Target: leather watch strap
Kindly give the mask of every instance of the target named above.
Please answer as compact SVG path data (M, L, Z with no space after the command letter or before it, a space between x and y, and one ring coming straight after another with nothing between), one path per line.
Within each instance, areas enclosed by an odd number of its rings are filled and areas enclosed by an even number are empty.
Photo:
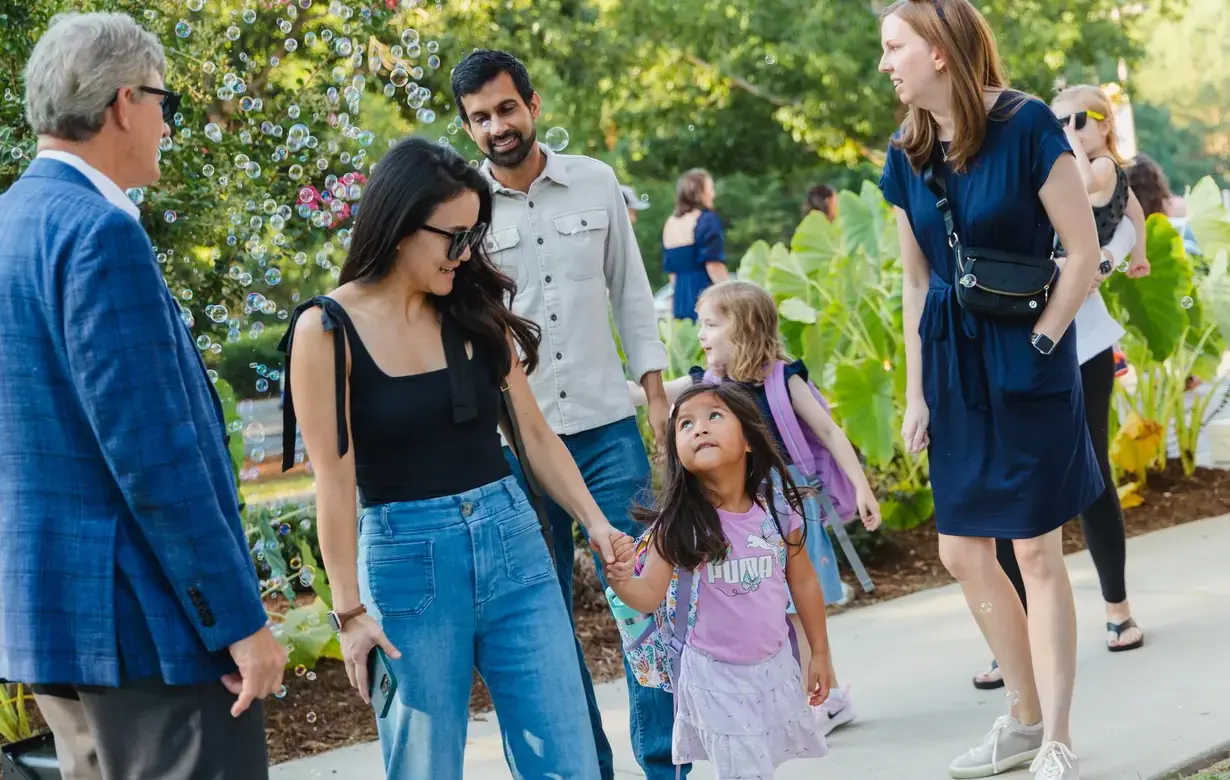
M346 624L351 620L367 611L365 606L361 604L354 609L343 612L335 612L339 631L345 628Z

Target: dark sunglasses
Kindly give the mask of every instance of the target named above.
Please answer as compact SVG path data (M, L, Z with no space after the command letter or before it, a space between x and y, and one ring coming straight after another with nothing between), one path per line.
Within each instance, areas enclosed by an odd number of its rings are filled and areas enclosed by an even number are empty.
M1062 125L1067 125L1071 120L1074 124L1074 129L1078 131L1082 130L1086 125L1089 118L1099 121L1104 120L1105 116L1098 112L1090 110L1075 113L1069 116L1059 117L1058 118Z
M488 226L481 222L468 230L450 231L423 224L422 229L434 234L449 238L450 244L447 254L448 261L457 261L467 248L472 248L478 245L485 236Z
M138 86L134 89L150 94L161 96L161 108L164 122L169 125L174 124L174 117L178 110L182 98L180 94L168 90L145 86ZM115 95L107 105L112 107L119 99L119 90Z

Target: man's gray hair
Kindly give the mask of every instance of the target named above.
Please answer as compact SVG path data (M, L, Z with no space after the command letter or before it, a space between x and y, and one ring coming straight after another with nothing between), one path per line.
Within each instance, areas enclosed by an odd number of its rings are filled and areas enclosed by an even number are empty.
M166 68L165 52L159 40L129 16L121 13L68 13L55 16L33 50L25 69L26 117L35 133L73 142L87 141L103 127L106 109L122 86L135 87L147 83L153 75L164 76Z

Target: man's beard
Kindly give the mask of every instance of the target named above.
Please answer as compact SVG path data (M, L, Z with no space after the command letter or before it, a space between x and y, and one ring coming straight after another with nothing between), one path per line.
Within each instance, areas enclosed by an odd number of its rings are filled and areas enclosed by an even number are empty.
M517 131L513 130L503 136L514 135L518 138L518 144L506 152L495 152L495 137L488 137L489 150L482 153L493 164L502 168L515 168L525 161L536 144L536 126L531 128L530 136L527 140Z

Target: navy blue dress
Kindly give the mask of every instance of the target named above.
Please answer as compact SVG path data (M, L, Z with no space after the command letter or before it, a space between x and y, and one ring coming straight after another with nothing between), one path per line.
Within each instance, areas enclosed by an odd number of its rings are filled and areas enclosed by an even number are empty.
M712 282L704 264L716 262L725 263L724 236L720 219L714 211L705 209L699 216L694 231L694 243L664 250L663 268L665 272L676 274L673 291L673 315L675 319L697 320L696 304L699 297Z
M1069 329L1049 357L1041 355L1029 344L1033 324L984 318L960 308L953 287L955 262L934 197L901 149L890 145L880 185L886 200L904 209L932 272L920 324L923 391L930 413L929 463L938 532L948 535L1013 539L1037 537L1053 530L1085 510L1104 490L1085 420L1074 328ZM1012 111L1003 109L1010 93L1004 93L991 115L982 147L963 174L955 174L949 165L940 162L954 207L956 227L964 245L1046 257L1051 252L1054 232L1038 194L1057 159L1071 151L1059 122L1046 104L1032 98Z

